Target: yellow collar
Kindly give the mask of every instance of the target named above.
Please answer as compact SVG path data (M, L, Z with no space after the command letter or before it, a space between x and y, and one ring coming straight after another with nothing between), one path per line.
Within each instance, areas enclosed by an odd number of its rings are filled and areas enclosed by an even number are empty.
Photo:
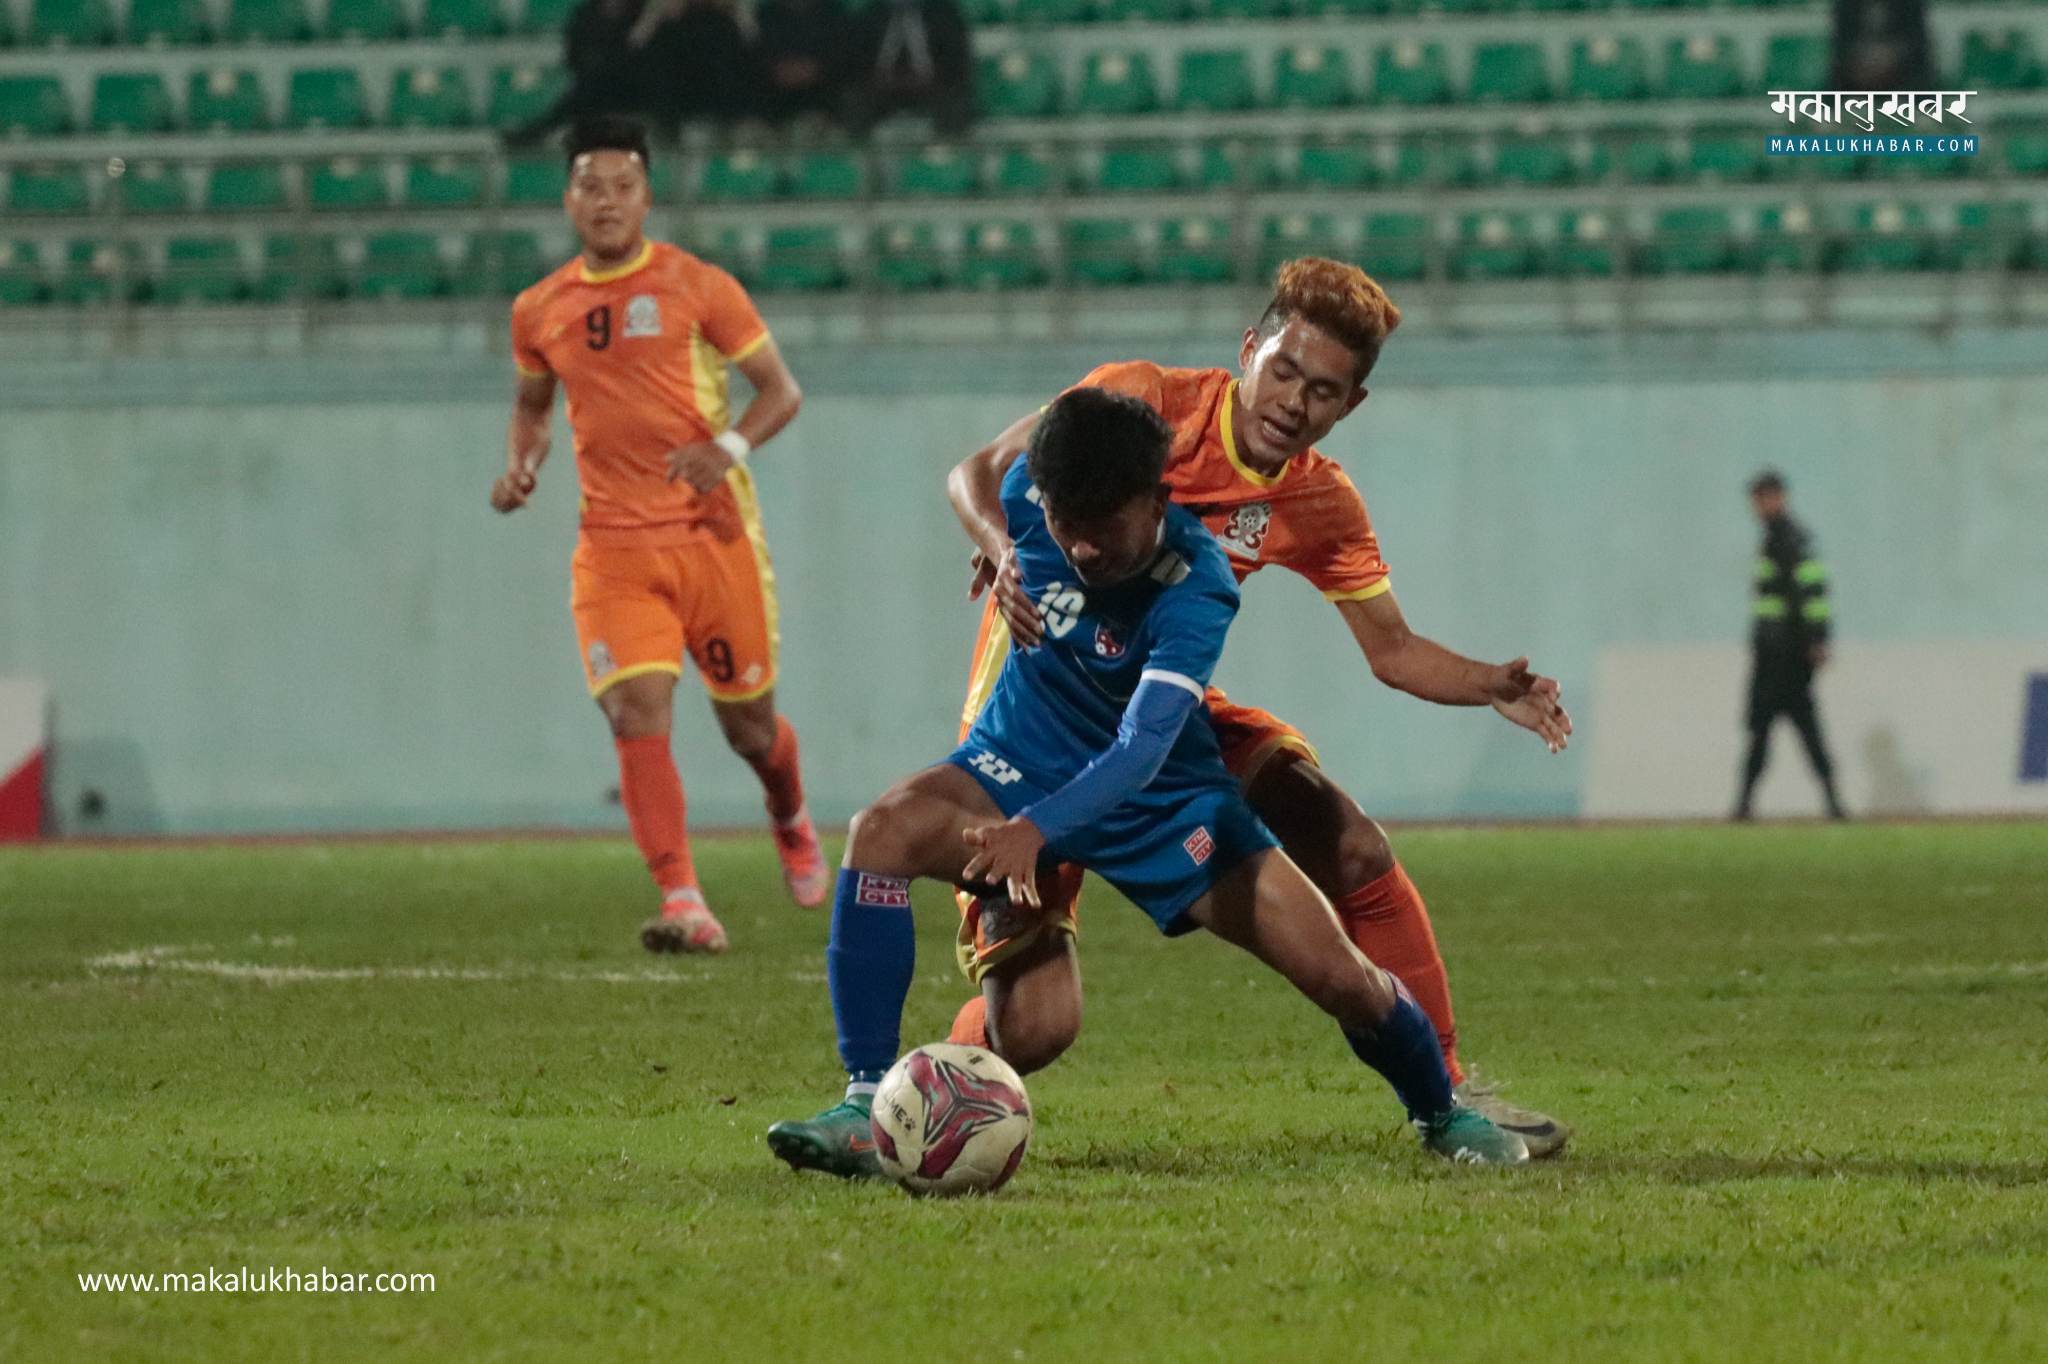
M586 260L579 259L580 275L582 282L590 284L600 284L623 278L645 267L652 259L654 245L652 241L645 241L640 251L629 261L623 265L600 271L593 271Z
M1286 474L1288 465L1283 465L1278 473L1271 475L1262 474L1251 467L1241 458L1237 447L1234 430L1234 412L1237 381L1233 380L1227 389L1220 410L1221 439L1225 455L1229 462L1244 479L1260 488L1270 488L1280 483Z

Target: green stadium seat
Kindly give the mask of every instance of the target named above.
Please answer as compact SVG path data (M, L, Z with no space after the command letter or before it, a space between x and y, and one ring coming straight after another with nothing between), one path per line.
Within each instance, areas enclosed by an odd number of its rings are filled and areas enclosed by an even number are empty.
M494 37L506 31L506 25L495 0L425 0L420 27L420 36L427 38Z
M1956 204L1954 211L1955 233L1947 246L1945 263L1952 268L1967 270L2004 270L2022 266L2027 259L2028 207L2025 203L1972 201Z
M134 44L150 46L206 44L212 37L212 21L203 0L131 0L126 26L127 41Z
M519 6L520 18L517 28L519 32L558 35L565 30L579 0L524 0Z
M1372 144L1355 140L1342 142L1311 142L1300 147L1287 164L1281 166L1275 178L1284 183L1301 187L1346 190L1364 188L1377 182L1381 175Z
M2014 122L2002 123L1996 131L1996 141L2003 144L2005 166L2011 173L2021 176L2048 176L2048 122Z
M1770 172L1769 161L1763 146L1764 139L1754 124L1700 125L1691 131L1690 168L1694 178L1740 182L1763 179Z
M1261 277L1270 277L1285 261L1311 255L1343 259L1347 254L1333 220L1325 214L1297 214L1269 217L1262 223L1258 267Z
M1700 0L1620 0L1627 8L1661 10L1691 8L1699 5Z
M1086 59L1082 84L1076 103L1077 113L1105 116L1128 115L1150 112L1157 107L1157 92L1149 56L1141 52L1091 52Z
M900 292L924 291L941 287L946 283L946 274L935 231L930 223L899 223L882 227L876 233L872 247L876 281L885 288Z
M30 13L29 37L31 42L37 45L95 47L109 45L115 41L116 28L112 6L105 0L33 0Z
M866 172L861 156L849 151L814 151L797 158L793 177L793 193L800 198L822 200L843 200L860 198L866 191Z
M1635 256L1636 269L1649 274L1707 274L1731 272L1738 267L1739 259L1731 212L1719 207L1686 207L1662 210L1653 220L1651 237L1640 245Z
M333 235L282 233L269 235L265 240L263 268L252 285L251 295L260 300L274 302L294 298L337 299L346 292L347 279Z
M1236 276L1236 263L1229 220L1215 217L1170 218L1160 224L1158 252L1154 270L1154 277L1163 283L1193 285L1230 283Z
M154 160L146 160L128 164L122 174L116 178L120 202L126 212L139 215L172 214L187 211L191 203L186 173L181 167Z
M1040 26L1073 24L1087 22L1095 17L1096 0L1016 0L1013 12L1015 22L1021 25Z
M1632 100L1644 97L1648 89L1647 61L1640 41L1634 38L1603 35L1577 41L1572 45L1568 93L1572 98L1603 100Z
M1594 158L1604 174L1609 168L1624 182L1639 184L1665 183L1677 178L1679 162L1674 152L1672 137L1666 130L1653 127L1617 127L1600 130L1594 137Z
M287 206L287 196L281 167L275 162L226 162L215 165L209 176L205 203L208 211L218 213L279 211Z
M1211 140L1203 143L1197 150L1196 165L1190 183L1191 188L1202 190L1226 190L1234 188L1243 183L1245 176L1242 156L1238 144L1225 140Z
M1057 113L1061 98L1061 88L1058 70L1052 58L1044 52L1028 53L1014 51L983 59L978 64L977 97L982 114L994 118L1043 118Z
M407 165L404 200L410 208L468 208L482 204L485 197L485 172L482 162L453 156L439 156L428 158L415 158Z
M9 177L8 210L14 213L40 215L83 214L89 210L91 202L87 180L82 169L74 165L28 165L16 164Z
M1342 48L1302 45L1282 49L1276 60L1273 103L1278 107L1318 109L1339 107L1351 102L1353 97L1345 54Z
M1288 17L1292 0L1191 0L1187 7L1190 17L1201 21L1262 20Z
M1830 265L1835 269L1852 272L1922 270L1935 262L1936 252L1925 209L1915 202L1888 201L1854 206L1845 222L1840 222Z
M964 0L960 8L970 27L975 28L1006 24L1011 21L1006 0Z
M502 194L505 204L517 206L559 205L566 187L566 168L560 159L552 155L513 157L507 160Z
M1067 275L1071 283L1093 286L1113 286L1135 284L1145 279L1144 251L1136 224L1126 219L1088 218L1068 222L1065 232Z
M570 77L565 67L529 65L496 67L492 74L487 117L491 128L506 130L530 123L546 113L569 87Z
M1299 7L1304 15L1314 18L1328 17L1359 18L1381 17L1396 12L1395 0L1299 0ZM1413 5L1402 6L1404 12Z
M1696 35L1672 39L1667 46L1665 72L1661 93L1671 98L1688 99L1719 99L1741 94L1746 87L1733 39L1725 36Z
M772 227L766 234L765 253L756 281L764 290L823 291L843 288L850 282L840 228L836 225Z
M99 132L162 132L170 130L175 124L172 100L161 76L156 74L108 73L95 79L92 107L92 128Z
M245 287L240 245L233 236L175 237L165 244L165 267L156 283L153 296L156 301L172 304L193 303L219 304L233 302L242 296Z
M780 195L783 175L777 162L749 150L741 150L730 153L713 155L708 160L698 188L699 197L706 202L756 202L772 199Z
M293 129L320 127L346 129L367 127L370 122L368 106L360 80L355 70L348 68L314 68L294 71L290 74L285 125Z
M187 83L186 126L195 131L253 132L267 129L271 120L264 93L255 70L213 68L192 71Z
M229 0L223 36L235 42L267 42L290 43L308 41L314 34L305 0Z
M917 153L901 158L894 167L892 181L896 193L907 196L937 198L970 197L979 189L979 161L976 155L964 149L934 143Z
M449 281L438 238L432 233L397 229L371 235L365 240L362 266L353 291L359 297L417 299L432 298L448 291Z
M1605 210L1568 210L1559 215L1555 240L1550 249L1547 265L1549 273L1574 277L1607 277L1615 274L1620 248L1620 224Z
M1172 147L1155 144L1111 144L1102 150L1094 187L1106 192L1167 192L1178 187L1181 179L1176 154Z
M1803 204L1765 206L1758 211L1753 256L1758 268L1768 271L1808 272L1817 268L1821 260L1822 242L1810 212Z
M1539 13L1578 13L1590 10L1607 8L1609 0L1522 0L1517 8L1527 11Z
M18 40L14 24L11 5L0 3L0 49L14 46ZM23 242L16 245L29 245Z
M756 285L759 250L755 234L748 228L728 226L710 231L699 231L688 244L687 249L700 258L725 270L750 289Z
M1959 89L2024 89L2040 85L2042 72L2025 30L2014 28L1990 32L1971 30L1964 35Z
M1492 176L1499 181L1531 185L1559 185L1569 183L1578 176L1571 138L1565 134L1530 132L1509 134L1497 140Z
M1434 232L1431 218L1413 213L1383 213L1370 216L1363 223L1363 242L1358 262L1375 277L1389 281L1422 279L1427 274Z
M313 162L306 169L307 203L314 211L357 211L384 207L389 202L384 162L350 156L341 156Z
M457 292L467 295L509 298L535 283L550 271L534 232L514 230L492 230L472 233L467 239L461 272L454 282Z
M1180 59L1176 103L1180 109L1228 112L1249 109L1258 103L1248 55L1240 50L1192 50L1183 52Z
M337 40L382 41L408 36L405 13L397 0L329 0L322 36Z
M1063 175L1063 167L1057 150L1040 147L1009 147L997 158L990 180L990 191L1005 196L1041 196L1052 192L1059 184Z
M1034 228L1027 221L978 222L968 226L958 275L962 287L980 289L1019 289L1044 285L1047 276Z
M1521 103L1547 100L1552 93L1543 47L1533 43L1487 43L1474 48L1469 95L1474 102L1500 102Z
M1100 11L1102 18L1110 22L1176 22L1188 17L1188 9L1182 0L1102 0Z
M394 72L391 97L386 123L394 127L460 128L468 126L474 119L474 107L465 73L461 67L450 65L439 69L428 67L403 67Z
M69 132L72 126L70 106L61 80L52 74L26 76L0 77L0 136L49 136Z
M73 239L66 248L66 270L56 283L54 294L56 302L77 306L106 303L116 300L138 301L149 296L150 283L139 246L134 241L118 244L100 239Z
M1763 84L1766 90L1819 90L1828 88L1830 56L1828 38L1822 33L1774 34L1766 41Z
M17 240L0 247L0 307L21 307L38 305L49 300L49 291L36 242Z
M1400 186L1436 185L1461 186L1476 184L1482 179L1475 142L1469 134L1446 132L1409 134L1397 143L1389 183Z
M1494 211L1464 214L1459 219L1457 239L1450 253L1449 268L1453 279L1524 278L1536 272L1538 257L1534 235L1528 216L1521 212Z
M1415 106L1447 103L1453 98L1447 57L1442 44L1405 41L1380 47L1375 59L1374 78L1374 97L1381 102Z

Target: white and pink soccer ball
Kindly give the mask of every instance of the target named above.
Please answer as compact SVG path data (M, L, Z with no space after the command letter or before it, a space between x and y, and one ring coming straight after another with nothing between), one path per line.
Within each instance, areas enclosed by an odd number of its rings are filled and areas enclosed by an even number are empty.
M1006 1062L984 1048L938 1042L917 1048L901 1057L880 1082L872 1104L873 1135L883 1171L911 1194L945 1196L994 1191L1009 1180L1022 1160L1032 1132L1032 1114L1022 1080Z

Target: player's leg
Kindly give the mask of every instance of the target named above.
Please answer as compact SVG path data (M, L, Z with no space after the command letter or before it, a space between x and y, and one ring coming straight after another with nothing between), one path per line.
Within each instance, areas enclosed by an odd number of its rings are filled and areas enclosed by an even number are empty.
M1786 710L1803 744L1810 764L1822 788L1829 817L1838 820L1846 817L1835 786L1833 764L1823 738L1809 672Z
M1778 708L1771 670L1766 660L1760 654L1753 662L1746 716L1749 740L1742 773L1740 790L1733 818L1739 821L1752 819L1754 790L1767 765L1770 733Z
M969 857L961 833L968 827L1001 817L1002 812L982 786L962 769L949 764L927 769L897 785L853 819L835 893L827 964L840 1056L848 1077L844 1100L809 1119L775 1123L766 1138L773 1153L797 1169L815 1169L847 1177L872 1177L880 1173L867 1123L875 1087L897 1055L901 1014L914 969L915 943L910 904L910 881L923 877L957 882Z
M1229 868L1186 912L1191 920L1267 963L1338 1024L1356 1056L1388 1080L1430 1150L1456 1160L1511 1165L1529 1159L1523 1139L1457 1103L1433 1025L1406 989L1390 974L1371 963L1348 938L1325 897L1284 852L1267 847Z
M987 1022L985 1043L1023 1076L1045 1068L1067 1050L1079 1035L1082 1017L1082 986L1074 936L1066 931L1037 934L1028 945L992 966L982 978L982 1001Z
M773 691L744 701L713 700L714 713L730 749L753 769L762 786L771 829L787 886L796 904L809 909L824 903L832 882L804 796L798 736L790 721L776 710Z

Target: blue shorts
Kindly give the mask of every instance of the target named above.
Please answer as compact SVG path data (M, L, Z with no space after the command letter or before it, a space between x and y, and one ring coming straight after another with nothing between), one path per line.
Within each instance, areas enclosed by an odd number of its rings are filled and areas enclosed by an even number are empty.
M1169 936L1190 932L1197 926L1184 912L1228 872L1259 851L1279 846L1278 841L1246 803L1237 783L1218 762L1213 780L1154 782L1096 824L1053 843L1048 850L1059 860L1078 864L1102 877L1138 906ZM1005 816L1013 816L1051 793L1032 782L1018 767L984 742L975 741L958 748L945 760L972 775Z

